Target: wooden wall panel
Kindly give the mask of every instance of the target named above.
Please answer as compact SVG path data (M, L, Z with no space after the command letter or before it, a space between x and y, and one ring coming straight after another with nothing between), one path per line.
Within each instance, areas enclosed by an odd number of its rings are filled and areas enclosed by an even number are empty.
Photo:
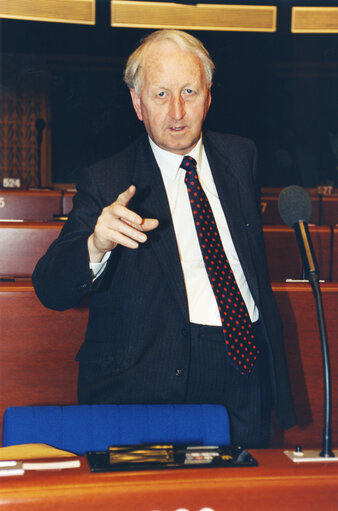
M62 214L66 216L69 214L72 209L73 205L73 198L75 194L75 192L69 191L63 191L62 196Z
M0 276L19 277L30 277L39 259L45 252L58 235L63 226L62 222L0 222Z
M0 17L12 19L42 21L66 23L74 23L95 25L95 0L2 0L0 6Z
M206 4L195 2L193 6L186 2L158 2L123 0L111 0L111 25L117 27L150 28L173 28L187 30L202 30L264 32L276 32L277 6L228 5Z
M296 33L338 33L338 7L316 6L293 6L292 9L291 28L291 32Z
M338 224L338 195L328 196L322 197L321 201L320 214L320 223L323 225L330 225L334 226L334 225Z
M7 406L70 404L76 403L77 365L74 358L83 340L88 316L86 305L63 312L50 311L42 306L35 295L30 281L11 283L0 283L0 374L0 417ZM309 284L300 283L296 284L275 283L273 289L284 321L286 349L299 425L283 433L275 424L273 431L273 447L293 447L300 444L304 447L320 448L323 422L323 385L321 351L314 300ZM338 374L336 370L338 363L338 345L337 341L338 321L336 310L338 295L338 284L331 283L321 285L327 324L328 339L331 354L333 407L332 428L335 442L337 446L338 418Z
M38 220L53 220L55 215L61 216L62 211L61 194L61 190L16 190L2 189L0 192L0 220L5 219Z
M297 415L299 424L283 433L275 424L273 434L273 446L294 447L299 444L305 447L321 447L322 432L324 416L324 399L323 374L320 337L318 327L314 297L310 285L305 283L289 284L280 284L274 283L273 288L282 317L284 323L286 350ZM322 292L332 370L332 423L333 441L338 442L338 371L338 345L337 341L338 323L337 307L338 299L338 283L328 283L321 286Z
M88 312L85 306L62 312L53 311L43 307L34 293L31 281L17 283L0 283L0 375L0 418L8 406L41 405L72 404L77 403L77 364L74 359L77 352L83 340L87 321Z
M333 260L332 267L332 278L334 282L338 282L338 225L333 228L333 236L332 257L332 262Z
M48 110L47 77L46 58L38 55L8 54L2 54L2 60L3 73L1 77L2 87L0 126L1 133L0 142L0 176L12 178L20 178L22 187L26 188L50 185L44 177L40 176L39 170L37 132L35 122L39 119L43 119L47 124L42 136L41 153L41 174L46 175L50 169L49 148L50 127Z
M283 281L287 279L302 279L302 261L294 230L285 226L263 226L264 237L265 241L269 270L271 279ZM331 278L331 264L332 260L331 245L331 228L328 226L310 226L309 231L319 268L319 272L320 278L329 281Z

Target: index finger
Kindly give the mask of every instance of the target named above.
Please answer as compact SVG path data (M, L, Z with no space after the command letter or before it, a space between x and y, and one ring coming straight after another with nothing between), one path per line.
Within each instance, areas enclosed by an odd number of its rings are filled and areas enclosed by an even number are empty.
M120 205L126 206L128 205L131 199L132 199L136 192L136 188L134 185L130 185L128 189L121 193L116 200L115 203L122 204Z
M130 201L134 196L136 192L136 187L132 184L128 189L121 193L117 198L108 208L109 213L115 218L124 221L134 227L139 228L142 222L142 217L127 207Z

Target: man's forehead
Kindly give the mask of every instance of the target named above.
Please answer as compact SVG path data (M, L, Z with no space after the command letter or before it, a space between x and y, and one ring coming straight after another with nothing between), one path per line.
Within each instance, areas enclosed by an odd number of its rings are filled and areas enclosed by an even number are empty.
M176 44L169 41L163 41L157 44L154 42L144 55L141 67L143 75L147 80L149 79L153 80L160 75L163 77L172 77L176 75L180 77L186 73L190 73L191 80L203 80L204 70L203 64L201 60L196 54L189 50L182 49Z
M201 62L200 58L191 50L187 48L187 49L181 47L176 43L170 40L162 40L160 41L154 41L149 45L144 54L142 63L144 67L151 65L155 63L161 63L165 64L165 59L168 55L172 58L180 59L183 55L185 59L189 59L194 60L197 62Z

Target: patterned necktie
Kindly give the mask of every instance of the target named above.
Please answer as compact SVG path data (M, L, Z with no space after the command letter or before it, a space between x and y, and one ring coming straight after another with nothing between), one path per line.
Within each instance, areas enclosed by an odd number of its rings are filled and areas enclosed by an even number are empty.
M226 256L209 202L199 182L196 169L196 162L191 156L185 156L180 167L186 170L185 182L187 187L201 251L211 286L215 296L220 314L227 352L232 364L243 374L249 375L257 358L259 351L255 344L252 324L245 304Z

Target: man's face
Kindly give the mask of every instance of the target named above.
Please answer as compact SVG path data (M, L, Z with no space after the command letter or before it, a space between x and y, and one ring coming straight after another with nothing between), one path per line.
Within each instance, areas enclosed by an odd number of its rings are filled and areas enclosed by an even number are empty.
M210 105L211 100L210 87L207 86L204 69L201 60L191 53L183 51L176 45L168 40L151 44L144 58L141 79L140 96L131 88L131 94L134 108L138 117L144 124L150 138L160 147L168 151L178 154L187 154L196 144L200 137L202 126Z

